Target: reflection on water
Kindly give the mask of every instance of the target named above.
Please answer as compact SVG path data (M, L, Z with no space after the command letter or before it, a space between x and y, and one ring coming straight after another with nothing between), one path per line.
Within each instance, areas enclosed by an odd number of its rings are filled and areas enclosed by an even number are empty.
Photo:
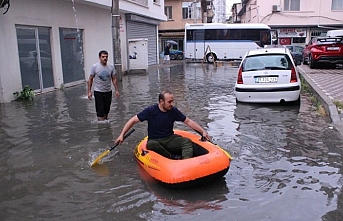
M272 209L268 214L273 220L280 216L278 208L279 198L283 198L283 207L291 214L298 214L293 220L317 220L320 215L316 214L315 209L322 210L323 215L336 204L338 191L341 187L341 177L339 169L341 164L341 149L343 145L336 131L329 129L323 118L319 118L298 106L264 105L258 105L236 104L235 118L239 124L239 147L236 151L236 163L232 162L236 167L238 180L231 179L243 188L265 193L264 198L255 194L245 196L240 200L255 201L257 207L252 216L261 216L266 212L257 208L262 205ZM308 101L303 97L301 106L309 106ZM295 204L294 199L302 202L301 210L299 210L300 202ZM246 181L242 182L241 177L245 177ZM319 200L313 203L313 199Z
M86 84L37 96L33 102L14 102L0 105L0 164L1 188L0 215L2 220L183 220L339 220L331 217L342 217L342 193L341 158L342 140L336 130L330 129L328 119L317 116L309 111L310 105L304 96L300 106L256 105L235 103L234 87L237 69L226 66L216 68L211 65L186 64L154 70L148 74L124 76L121 86L121 97L113 100L108 124L97 124L94 103L86 98ZM174 92L176 104L186 115L206 128L214 141L229 152L234 158L229 171L224 178L207 186L183 190L173 190L167 189L150 180L140 169L133 156L133 148L147 133L147 123L140 123L135 126L136 131L104 158L103 163L91 169L90 162L113 145L113 141L119 134L125 122L146 106L157 102L158 93L166 88ZM183 124L177 123L176 129L188 129Z
M218 211L224 209L222 203L227 200L226 196L229 192L225 179L220 179L213 183L191 189L171 189L166 191L165 187L162 186L148 175L144 169L138 168L141 176L144 180L149 191L152 192L158 203L155 205L156 209L155 215L156 217L156 220L164 220L164 215L190 214L190 215L199 210ZM157 217L161 217L159 219Z

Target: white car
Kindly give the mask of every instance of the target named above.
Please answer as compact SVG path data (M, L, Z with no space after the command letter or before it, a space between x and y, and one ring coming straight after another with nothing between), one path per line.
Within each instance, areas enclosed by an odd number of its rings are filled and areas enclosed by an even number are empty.
M240 65L235 86L236 99L238 102L261 103L278 103L300 101L301 82L296 67L289 49L284 47L280 48L264 48L248 51L244 57Z

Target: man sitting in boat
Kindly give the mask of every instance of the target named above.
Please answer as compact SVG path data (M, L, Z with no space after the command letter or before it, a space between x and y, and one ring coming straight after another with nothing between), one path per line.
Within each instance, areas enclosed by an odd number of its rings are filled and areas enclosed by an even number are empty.
M180 121L182 122L192 129L201 132L206 139L210 140L208 133L197 123L187 117L177 108L173 106L174 102L174 98L173 93L167 90L161 92L158 97L159 103L148 107L130 119L124 126L120 134L114 143L122 144L124 134L132 128L134 124L148 120L148 134L147 149L154 151L167 158L176 159L185 159L193 157L193 143L189 138L183 137L174 133L173 129L175 121ZM181 152L181 156L176 154Z

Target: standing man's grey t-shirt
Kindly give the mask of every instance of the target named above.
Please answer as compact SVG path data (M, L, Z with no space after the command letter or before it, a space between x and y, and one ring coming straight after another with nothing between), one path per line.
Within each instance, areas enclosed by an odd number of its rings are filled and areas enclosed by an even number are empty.
M101 65L99 61L98 63L96 63L92 66L90 75L94 76L94 91L103 92L107 92L111 91L111 87L112 75L115 75L114 65L108 64L105 66Z

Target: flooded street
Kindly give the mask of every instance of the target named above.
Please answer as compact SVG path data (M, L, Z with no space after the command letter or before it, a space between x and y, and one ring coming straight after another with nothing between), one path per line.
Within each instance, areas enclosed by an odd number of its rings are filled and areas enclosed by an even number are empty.
M236 104L234 89L237 69L227 66L215 68L211 65L191 64L182 64L172 67L153 70L148 74L123 76L120 99L113 98L109 124L97 124L94 101L88 101L85 84L36 96L33 102L15 102L0 104L0 174L1 180L0 199L0 216L3 221L22 220L155 220L201 220L205 221L222 220L238 221L253 220L266 221L343 220L342 163L343 140L331 124L327 117L317 116L306 96L302 96L301 105L266 105ZM91 168L90 163L103 152L111 147L127 120L147 106L158 102L158 92L167 88L174 93L176 106L206 129L216 143L231 154L233 158L230 169L223 179L211 184L193 189L177 190L164 188L153 181L141 170L134 158L133 151L136 144L147 135L147 126L146 122L135 125L136 131L106 157L101 165ZM190 130L182 124L176 123L175 128Z

